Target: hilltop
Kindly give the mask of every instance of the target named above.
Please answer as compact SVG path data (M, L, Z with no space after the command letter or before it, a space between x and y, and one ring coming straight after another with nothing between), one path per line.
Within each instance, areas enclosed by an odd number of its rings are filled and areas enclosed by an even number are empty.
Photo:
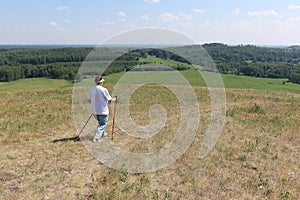
M0 177L0 199L62 199L193 199L197 198L208 199L299 199L300 190L298 182L300 177L299 153L300 95L296 94L275 91L246 89L226 89L227 103L226 122L221 135L212 152L203 159L198 158L199 148L205 136L210 119L211 110L208 90L204 87L197 86L193 87L200 104L201 117L196 136L192 144L180 158L169 166L155 172L147 173L129 173L126 168L114 169L106 167L92 156L81 142L73 142L51 143L55 139L74 136L77 132L74 126L72 108L72 84L67 81L42 79L26 79L15 82L2 83L1 87L0 112L0 141L1 147L0 164L1 168ZM176 132L180 118L180 109L174 95L163 87L156 85L145 85L137 90L133 95L130 104L130 109L133 120L138 124L144 125L149 123L148 106L159 103L168 110L168 119L163 130L154 137L148 140L134 139L116 127L118 133L112 143L131 152L145 152L157 150L170 141ZM106 76L106 85L111 92L115 82L121 74ZM88 126L93 129L96 121L92 121ZM94 82L87 79L85 84ZM112 126L110 121L108 129ZM111 141L108 137L105 141Z

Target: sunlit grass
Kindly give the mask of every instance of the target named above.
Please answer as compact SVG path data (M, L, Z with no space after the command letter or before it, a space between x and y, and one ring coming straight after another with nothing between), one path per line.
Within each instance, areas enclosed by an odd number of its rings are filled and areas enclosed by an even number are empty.
M34 78L30 79L20 79L15 81L9 82L0 82L0 92L5 91L13 92L18 91L32 91L50 89L56 89L61 88L72 87L73 85L74 84L70 81L64 80L51 79L41 78Z
M199 101L201 113L199 127L194 141L181 158L165 168L152 173L129 173L125 168L111 169L100 163L86 150L81 142L72 142L52 143L51 140L76 135L72 112L72 82L47 79L30 79L0 84L0 168L0 198L7 199L68 199L251 199L298 199L300 193L299 178L299 159L298 152L300 142L299 138L300 110L300 95L288 93L289 89L279 92L274 88L260 88L264 90L244 89L226 89L227 103L227 117L221 136L212 152L202 160L197 157L201 143L205 137L206 129L210 122L210 97L207 89L203 88L201 84L197 86L198 75L193 75L191 71L185 71L185 75L190 77L195 86L193 88ZM129 151L136 152L149 152L157 150L171 140L177 130L180 119L180 112L177 99L167 88L156 84L147 84L135 91L130 100L130 112L133 119L138 125L145 125L149 123L149 107L154 104L161 104L166 110L168 114L168 120L163 130L153 138L144 140L131 138L116 127L120 134L115 135L114 143ZM124 74L120 73L105 77L107 86L112 93L115 82ZM83 80L82 84L89 86L93 84L93 78ZM234 80L233 77L225 75L224 82ZM108 132L111 127L111 120L108 125ZM279 87L280 82L273 83ZM298 85L290 84L297 89Z

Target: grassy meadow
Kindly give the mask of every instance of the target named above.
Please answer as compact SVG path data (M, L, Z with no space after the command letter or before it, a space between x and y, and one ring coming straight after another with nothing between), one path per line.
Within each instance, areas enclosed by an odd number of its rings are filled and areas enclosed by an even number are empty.
M53 139L76 136L72 110L72 83L64 80L40 79L26 79L0 84L0 199L164 199L300 199L300 85L288 83L282 85L283 79L261 79L228 75L222 75L226 89L227 103L226 122L215 148L203 159L198 159L198 153L210 120L211 111L209 93L204 83L193 70L181 72L192 84L200 104L201 118L195 139L183 156L169 166L155 172L147 173L129 173L124 167L118 170L109 168L97 161L85 148L84 143L71 141L56 143L51 143ZM160 133L149 139L138 139L130 137L116 127L118 134L113 141L118 147L134 152L146 152L158 150L174 137L178 127L180 108L174 95L163 86L151 84L140 87L132 96L130 103L130 114L137 124L146 125L150 120L148 112L150 105L159 104L165 107L168 113L168 120ZM105 76L105 84L111 93L114 85L123 73ZM85 79L81 84L92 85L93 79ZM111 129L111 119L107 128L109 134Z

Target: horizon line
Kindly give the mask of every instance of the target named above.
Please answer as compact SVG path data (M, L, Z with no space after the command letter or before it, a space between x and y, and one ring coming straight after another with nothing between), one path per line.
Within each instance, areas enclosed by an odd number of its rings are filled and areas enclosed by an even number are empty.
M65 43L60 43L54 44L56 43L50 44L52 43L38 44L39 43L33 44L17 44L19 43L12 44L0 44L0 47L7 46L53 46L78 46L82 46L95 47L100 46L98 47L104 46L102 47L111 46L121 46L125 47L130 46L184 46L195 45L214 44L222 44L230 46L250 45L262 47L285 47L296 46L300 46L300 44L263 44L245 43L233 44L229 43L219 42L215 41L217 42L209 42L189 44L143 44L99 44L85 43L87 44L80 43L76 44L76 43L71 44Z

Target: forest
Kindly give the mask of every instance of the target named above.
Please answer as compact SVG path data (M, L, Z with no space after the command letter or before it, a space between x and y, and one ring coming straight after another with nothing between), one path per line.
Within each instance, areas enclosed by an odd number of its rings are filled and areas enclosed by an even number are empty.
M229 46L221 44L205 44L203 46L214 60L220 72L226 74L231 74L271 78L286 78L295 83L300 83L300 50L297 46L286 48L281 48L259 47L251 45L241 46Z
M185 64L192 62L173 52L181 51L190 58L196 57L198 52L194 50L196 45L183 46L166 48L151 48L137 49L125 47L119 48L99 47L101 53L96 53L94 58L91 52L96 51L91 47L21 47L0 47L0 82L7 82L25 78L45 77L49 78L81 81L85 76L98 74L97 66L88 70L77 71L88 56L90 61L100 61L104 65L110 65L101 74L105 75L118 72L131 70L138 65L147 64L145 61L140 61L141 58L147 58L147 56L152 56L166 60L168 59L177 61L184 64L169 66L175 70L186 70L190 68ZM251 45L243 45L231 46L219 43L210 43L201 45L213 60L220 73L225 74L245 75L248 76L272 78L285 78L291 82L300 84L300 50L298 46L294 46L283 48L262 47ZM196 63L203 66L202 70L212 71L212 68L204 63Z

